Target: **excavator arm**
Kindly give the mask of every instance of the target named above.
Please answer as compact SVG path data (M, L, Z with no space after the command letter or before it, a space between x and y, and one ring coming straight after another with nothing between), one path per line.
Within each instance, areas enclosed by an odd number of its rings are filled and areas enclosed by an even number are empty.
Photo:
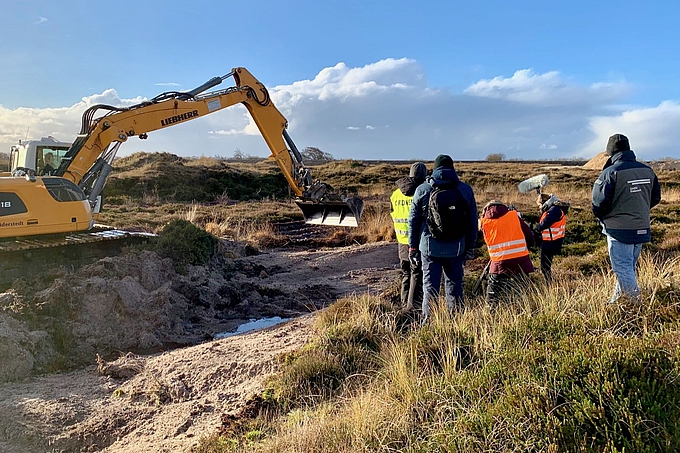
M62 160L54 175L70 180L82 189L93 207L112 170L112 163L120 145L135 135L144 140L150 132L177 125L210 114L239 103L245 105L272 153L270 159L275 160L295 195L307 223L349 226L357 226L363 210L363 201L355 197L349 198L327 193L325 184L313 180L310 171L304 164L297 148L287 132L288 122L272 102L266 87L244 68L235 68L228 75L213 78L204 84L188 92L169 92L163 93L148 101L126 108L103 105L92 106L84 113L80 133ZM205 92L220 84L229 77L234 77L235 86L220 90Z

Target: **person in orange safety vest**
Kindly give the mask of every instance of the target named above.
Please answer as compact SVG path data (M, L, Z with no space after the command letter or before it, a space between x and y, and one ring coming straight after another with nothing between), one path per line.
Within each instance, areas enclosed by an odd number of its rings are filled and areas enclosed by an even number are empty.
M513 287L527 282L527 275L534 271L528 248L534 246L533 234L529 226L522 219L520 213L499 201L493 200L484 207L480 225L488 251L491 260L486 297L487 303L494 304L509 293Z
M537 201L540 211L540 215L539 222L535 231L535 236L540 238L541 249L540 260L541 271L548 283L552 282L552 274L551 269L554 256L560 254L566 233L566 217L569 207L569 203L559 200L554 194L540 194Z

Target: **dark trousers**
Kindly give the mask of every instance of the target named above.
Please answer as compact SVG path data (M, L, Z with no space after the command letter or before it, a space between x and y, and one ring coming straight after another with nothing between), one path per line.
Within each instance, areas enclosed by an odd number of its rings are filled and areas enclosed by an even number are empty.
M402 275L401 286L401 304L406 310L420 313L422 309L423 295L423 289L422 266L414 266L408 261L401 260L400 262Z
M488 280L486 296L486 301L491 305L495 305L502 300L508 300L514 296L512 295L520 295L530 282L528 275L523 273L516 273L496 274L490 273L488 276Z
M439 296L442 274L445 276L445 291L447 306L450 311L454 311L463 307L463 261L462 257L446 258L441 258L424 255L422 257L424 298L422 307L423 321L426 321L433 304Z
M554 256L560 253L558 251L547 249L542 248L540 256L540 263L541 271L545 278L548 283L552 282L552 275L551 268Z

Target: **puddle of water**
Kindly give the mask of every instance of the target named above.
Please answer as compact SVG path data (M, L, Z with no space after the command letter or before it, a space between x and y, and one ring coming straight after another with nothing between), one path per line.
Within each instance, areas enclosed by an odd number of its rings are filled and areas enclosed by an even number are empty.
M283 318L276 316L276 317L257 319L259 320L252 320L243 324L239 325L236 331L230 332L220 332L215 335L215 339L225 338L255 330L263 329L289 320L291 318Z

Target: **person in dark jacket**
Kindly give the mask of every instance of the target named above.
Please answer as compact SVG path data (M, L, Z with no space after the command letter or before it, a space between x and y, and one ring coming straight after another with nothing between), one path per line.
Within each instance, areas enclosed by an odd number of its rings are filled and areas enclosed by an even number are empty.
M535 231L535 235L540 243L540 267L547 283L552 283L552 274L551 269L554 256L560 255L566 232L566 215L569 208L569 204L560 200L554 194L539 194L537 202L540 213L539 222Z
M520 213L501 202L494 200L485 205L480 223L480 228L487 246L491 263L489 269L486 299L489 304L494 305L501 299L512 293L513 288L527 284L528 280L528 274L534 271L528 248L534 246L534 239L532 230L521 217Z
M42 172L43 176L50 176L54 173L56 169L52 166L54 158L54 154L50 152L49 152L44 155L43 159L45 165Z
M607 238L609 254L613 271L617 278L617 282L610 303L614 303L622 296L639 301L640 294L635 271L643 243L651 242L650 209L661 201L661 189L656 175L650 167L638 161L630 146L628 138L621 134L614 134L608 140L605 153L610 156L593 186L592 193L592 211L603 227L603 232Z
M430 178L416 189L408 218L409 237L408 242L411 262L422 262L424 298L422 307L423 315L423 323L427 321L432 303L438 298L443 272L445 279L445 287L447 307L451 311L462 308L463 304L463 267L465 260L473 258L477 234L477 207L475 198L471 187L460 181L454 167L453 161L449 155L440 155L435 159L433 172ZM436 239L432 234L427 224L428 207L431 192L438 186L449 187L455 185L466 205L468 216L465 235L459 240L446 241Z
M412 165L408 176L395 181L397 188L390 197L391 215L394 225L398 246L398 251L402 276L401 285L401 302L406 311L411 313L417 318L422 310L423 291L422 284L422 268L420 263L411 263L409 257L408 234L408 218L413 197L418 186L424 182L427 176L427 170L425 164L420 161Z

